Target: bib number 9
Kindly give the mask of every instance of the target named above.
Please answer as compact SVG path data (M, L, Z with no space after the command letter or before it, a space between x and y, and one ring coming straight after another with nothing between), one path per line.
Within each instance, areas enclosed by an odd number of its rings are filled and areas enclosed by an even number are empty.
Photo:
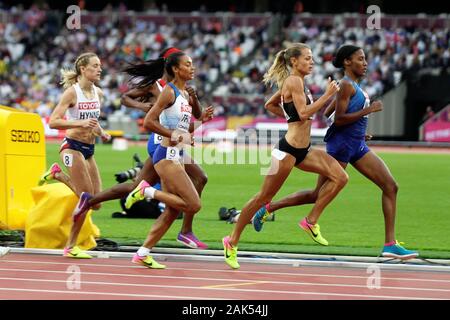
M180 152L178 148L174 147L168 147L167 149L166 158L167 160L178 161L180 158Z

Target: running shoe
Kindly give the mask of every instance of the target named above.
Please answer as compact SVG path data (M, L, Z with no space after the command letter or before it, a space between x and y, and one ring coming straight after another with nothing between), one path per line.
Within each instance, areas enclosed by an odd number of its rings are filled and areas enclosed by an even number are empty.
M307 222L306 217L299 222L299 227L303 229L307 234L309 234L314 241L322 245L326 246L328 245L328 241L324 238L322 236L320 232L320 228L318 223L314 224L314 225Z
M38 183L39 186L43 186L42 185L55 179L56 172L57 173L58 173L62 171L60 167L57 163L53 163L49 169L42 175Z
M79 200L72 214L72 218L74 223L84 214L90 209L90 206L89 201L92 197L91 193L86 192L82 192L80 196Z
M125 207L126 209L130 209L133 204L137 202L145 199L145 193L144 195L145 188L149 187L150 185L144 180L142 180L138 185L127 197L125 203Z
M412 251L404 248L401 244L404 244L396 240L394 244L386 246L383 247L382 254L383 257L387 257L401 259L405 260L415 258L420 254L416 251Z
M141 257L136 253L135 253L132 259L132 262L136 264L140 264L149 268L154 269L165 269L166 267L167 266L158 263L154 260L152 256L149 255Z
M190 232L183 234L180 232L177 237L177 241L182 244L190 248L197 249L205 249L209 247L204 243L199 240L193 233L194 232Z
M84 251L79 248L78 246L74 246L73 248L64 248L64 251L63 256L65 257L79 259L91 259L92 257Z
M255 214L252 220L252 225L253 223L254 229L258 232L260 232L262 229L263 225L267 219L271 214L268 209L268 204L266 204L266 205L260 208Z
M237 247L233 247L229 242L231 237L227 236L222 239L222 241L224 249L224 253L225 261L232 269L236 269L240 268L240 266L237 260Z

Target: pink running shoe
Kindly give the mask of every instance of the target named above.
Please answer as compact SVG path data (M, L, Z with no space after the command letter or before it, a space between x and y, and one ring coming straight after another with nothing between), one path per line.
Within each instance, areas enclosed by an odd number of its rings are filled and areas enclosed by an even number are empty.
M60 167L57 163L53 163L49 169L42 175L38 183L39 186L41 186L46 183L50 181L55 179L55 177L56 173L60 173L62 171Z
M197 249L205 249L209 247L204 243L199 240L193 233L194 232L189 232L185 234L183 234L180 232L177 237L177 241L182 244L190 248Z
M76 207L72 214L72 218L74 223L84 214L90 209L90 206L89 201L92 197L92 195L87 192L82 192Z

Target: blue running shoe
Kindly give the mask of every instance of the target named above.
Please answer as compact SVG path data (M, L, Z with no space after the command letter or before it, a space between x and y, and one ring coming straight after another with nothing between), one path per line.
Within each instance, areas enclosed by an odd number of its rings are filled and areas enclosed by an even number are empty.
M418 256L420 254L416 251L413 251L405 249L401 244L404 244L395 240L395 243L391 245L385 246L383 247L382 254L383 257L387 257L401 259L405 260L414 258Z
M266 205L260 208L255 214L252 220L252 225L253 223L254 229L258 232L260 232L262 229L264 223L271 214L268 210L268 204L266 204Z

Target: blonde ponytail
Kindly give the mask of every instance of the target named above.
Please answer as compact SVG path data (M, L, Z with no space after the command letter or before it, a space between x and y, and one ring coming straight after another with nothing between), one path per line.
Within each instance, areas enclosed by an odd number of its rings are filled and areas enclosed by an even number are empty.
M77 80L78 76L76 71L72 69L61 69L61 76L62 78L60 84L62 84L64 89L64 90L68 88L77 82Z
M288 67L292 67L290 59L293 57L299 57L302 53L302 49L310 49L310 47L303 43L296 43L286 49L282 50L277 54L274 62L266 73L263 78L263 83L271 87L275 82L280 89L287 78L289 76L290 72Z
M263 76L263 83L268 86L272 87L274 83L277 83L278 88L281 88L283 82L289 75L289 70L286 63L285 54L286 50L281 50L276 56L274 62L269 69Z
M61 78L60 84L62 84L64 89L66 89L78 82L78 77L79 75L80 77L81 73L80 67L88 65L89 63L90 58L95 57L97 57L96 53L88 52L82 54L78 56L74 63L75 69L61 69L61 74L62 80Z

